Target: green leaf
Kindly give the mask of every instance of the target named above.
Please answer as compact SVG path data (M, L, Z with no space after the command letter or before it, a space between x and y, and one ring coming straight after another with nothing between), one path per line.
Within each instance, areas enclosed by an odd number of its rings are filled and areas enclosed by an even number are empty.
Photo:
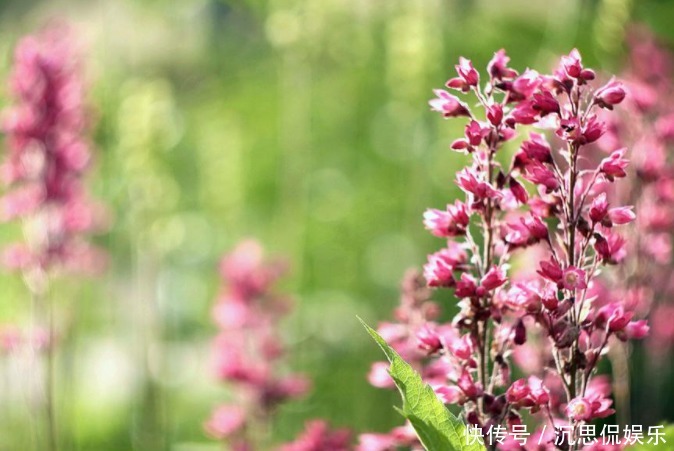
M397 354L376 331L369 327L362 319L358 318L363 325L385 354L391 365L389 372L402 396L403 402L401 413L409 420L426 450L431 451L481 451L485 450L484 446L476 443L468 445L466 427L461 420L451 413L438 398L430 386L423 381L418 373Z

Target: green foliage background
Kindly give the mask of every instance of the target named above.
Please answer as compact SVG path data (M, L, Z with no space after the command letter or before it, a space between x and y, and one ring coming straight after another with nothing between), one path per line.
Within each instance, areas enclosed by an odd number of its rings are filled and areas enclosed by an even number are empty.
M354 317L358 314L373 324L388 317L397 299L397 283L405 268L419 265L438 242L424 232L419 217L426 207L443 205L457 193L452 181L458 161L446 147L461 125L444 121L427 110L432 87L442 87L459 55L466 55L482 68L495 50L505 47L517 69L550 67L558 55L577 45L590 65L610 71L620 67L626 23L644 20L667 41L674 38L672 1L586 0L384 0L83 0L57 1L1 0L0 5L0 74L5 80L16 40L54 18L67 19L81 35L89 84L98 160L90 186L114 210L115 227L98 241L110 252L111 265L105 278L90 281L64 280L54 290L63 323L72 325L60 352L58 399L65 450L217 450L202 432L202 422L216 402L229 396L209 375L208 346L214 331L209 315L218 282L215 270L219 256L244 236L258 237L274 254L286 255L294 268L283 289L296 295L297 310L284 326L292 351L291 365L314 376L316 388L310 397L284 407L269 437L274 441L291 439L309 417L321 417L356 431L385 430L398 423L396 394L371 388L364 379L370 362L380 357ZM31 402L12 376L5 377L0 393L0 449L30 449L40 431ZM20 280L8 273L0 277L0 322L27 325L30 321L30 303ZM1 226L0 239L6 243L19 232L11 225Z

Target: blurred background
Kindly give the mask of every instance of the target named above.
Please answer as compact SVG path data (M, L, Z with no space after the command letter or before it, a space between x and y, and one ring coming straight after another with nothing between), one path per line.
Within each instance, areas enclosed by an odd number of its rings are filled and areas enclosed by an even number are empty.
M560 55L577 46L590 66L609 71L620 69L624 55L625 30L632 22L647 24L665 43L674 40L674 2L663 0L509 0L127 0L0 0L0 79L6 80L17 40L55 18L71 23L82 45L95 127L96 163L89 182L95 195L111 206L115 225L97 241L111 255L108 271L98 279L63 279L52 291L59 310L59 323L71 325L59 351L57 400L65 450L207 450L219 447L203 433L203 422L226 391L211 375L209 346L216 329L210 316L219 281L216 267L220 257L244 237L257 237L273 254L286 257L293 267L281 289L295 297L296 309L282 327L292 352L288 365L313 376L315 388L310 396L282 407L271 433L279 441L291 439L309 417L322 417L355 431L386 430L399 423L396 394L372 388L364 378L378 351L356 321L356 314L372 323L389 318L397 301L399 281L406 267L420 266L438 241L422 230L421 213L429 206L442 206L455 196L453 155L447 145L462 126L430 113L427 104L432 88L443 86L460 54L483 68L495 50L505 47L515 68L549 69ZM33 393L21 359L0 356L0 450L30 449L34 446ZM8 272L0 274L0 324L30 325L32 309L22 279ZM0 239L6 243L19 234L17 226L2 225ZM1 90L0 104L8 104L7 90Z

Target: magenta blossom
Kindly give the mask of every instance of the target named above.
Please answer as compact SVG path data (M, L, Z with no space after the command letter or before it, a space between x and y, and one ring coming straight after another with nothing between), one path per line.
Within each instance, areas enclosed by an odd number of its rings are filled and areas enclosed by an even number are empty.
M460 116L468 116L468 110L466 105L458 100L458 98L443 90L434 90L437 98L429 101L429 104L433 110L442 113L445 118Z
M92 160L87 133L90 125L86 119L89 115L85 105L84 84L70 32L67 28L54 26L35 36L26 37L20 41L15 51L11 88L14 104L3 112L2 128L6 136L7 155L2 167L5 182L9 190L0 201L0 217L4 220L22 219L34 224L24 232L27 242L20 245L23 264L17 267L23 270L48 270L55 266L84 273L101 266L102 252L88 244L85 238L87 234L103 230L107 223L105 209L91 199L85 188L84 178Z
M218 407L214 410L210 419L206 422L205 427L208 434L214 438L222 440L231 436L243 428L246 421L246 414L243 408L239 406L222 405Z
M615 178L621 178L626 176L625 170L628 165L628 160L624 158L626 149L620 149L615 151L608 157L603 160L602 161L599 167L600 171L610 179Z
M464 234L469 222L470 213L464 203L457 201L452 205L447 205L447 209L443 211L432 209L427 210L424 214L424 223L427 229L431 231L435 236L442 237L447 237L456 236Z
M616 105L620 103L624 100L626 93L622 83L621 83L613 79L610 82L595 92L595 102L600 106L604 108L611 109Z
M349 430L343 429L332 431L326 422L321 420L315 420L306 423L305 430L295 441L281 446L279 451L323 451L327 450L338 451L348 451L351 449L349 445L351 434Z
M204 423L204 428L210 436L226 443L234 450L256 450L259 438L247 432L252 428L261 428L260 422L268 421L281 404L304 395L310 390L310 381L301 374L284 372L279 369L286 351L278 330L279 321L289 311L289 303L286 297L275 293L274 285L282 274L285 266L280 262L267 259L261 246L256 241L248 240L242 242L229 254L224 257L220 264L220 275L224 282L216 299L213 315L220 330L213 343L213 363L215 375L220 381L228 384L235 395L230 404L216 408L211 417ZM317 420L308 424L306 432L294 442L283 446L284 450L309 451L327 449L345 449L350 438L347 431L330 431L324 422ZM372 381L385 386L387 382L381 373L373 373ZM386 339L393 339L397 334L392 329Z
M621 83L613 80L597 90L591 85L597 74L583 65L580 53L575 49L561 59L558 69L549 75L528 69L520 76L506 65L510 62L504 51L497 52L488 66L486 83L469 60L462 58L457 67L459 75L447 84L470 98L465 104L444 91L437 91L433 109L448 117L469 116L460 136L450 146L463 152L467 162L455 175L463 196L445 210L426 210L423 223L432 235L447 241L443 248L429 256L423 272L429 288L446 290L457 300L459 310L450 323L438 322L438 316L407 316L398 323L408 328L406 340L393 335L391 343L419 371L443 402L461 406L464 421L478 427L488 443L488 432L501 425L508 433L526 421L540 425L541 449L554 449L555 429L565 426L575 438L586 422L612 414L610 393L596 388L598 362L618 340L644 338L649 328L627 304L614 307L598 292L602 273L608 273L628 256L629 249L619 227L638 222L631 203L614 199L629 162L623 149L600 161L593 144L611 139L613 131L606 117L625 97ZM512 381L513 367L523 355L528 355L529 378ZM674 215L661 215L653 207L651 224L669 231L674 224ZM501 150L505 143L519 137L522 143L513 156ZM674 183L659 187L658 193L674 202ZM656 159L641 174L657 175ZM391 386L381 376L371 378L375 384ZM554 132L555 142L545 139L544 130ZM505 449L520 449L512 439ZM536 353L519 351L534 348Z
M570 267L565 269L562 277L562 283L563 287L569 290L574 290L587 288L586 275L584 271L580 269L574 267Z

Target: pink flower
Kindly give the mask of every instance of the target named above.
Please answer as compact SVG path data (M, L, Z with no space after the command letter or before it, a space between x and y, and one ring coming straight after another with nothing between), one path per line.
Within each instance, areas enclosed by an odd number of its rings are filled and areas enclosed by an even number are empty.
M455 66L458 74L464 81L467 85L472 86L476 86L479 82L479 73L474 68L471 61L465 58L461 57L459 59L459 64Z
M542 380L532 375L528 380L522 379L517 380L510 386L506 392L506 398L510 404L521 407L531 408L533 414L543 406L547 405L549 401L549 392L543 384Z
M453 276L454 266L454 262L447 254L444 250L428 256L428 263L424 267L424 276L426 279L429 286L434 287L447 287L452 286L456 283Z
M479 82L479 73L474 68L471 61L461 57L459 59L459 64L455 66L459 77L453 78L447 81L446 86L449 88L461 90L465 92L469 91L471 87L477 86Z
M487 109L487 118L493 126L497 126L501 124L503 117L503 109L500 104L496 103L491 105Z
M622 83L621 83L612 79L606 85L597 90L594 94L596 103L601 107L609 109L612 109L614 105L621 103L625 97L626 93Z
M628 160L624 158L626 150L624 148L612 152L610 156L602 160L599 167L600 171L611 181L615 178L621 178L626 176L625 168L628 166Z
M609 317L607 321L608 327L610 331L615 332L623 330L628 324L633 315L633 312L625 312L622 306L617 306Z
M504 78L508 79L513 78L517 76L517 71L507 67L508 63L510 59L506 54L505 49L498 50L500 51L495 52L493 57L488 64L487 69L491 77L495 79L500 80Z
M564 275L564 272L558 263L553 258L548 261L540 261L540 268L537 272L544 277L553 282L557 283L561 281Z
M432 110L442 113L445 118L464 116L469 116L469 111L467 106L456 97L443 90L436 89L434 92L436 94L437 98L430 100L429 104Z
M514 178L510 178L509 185L510 190L515 199L522 204L526 204L528 202L529 196L525 188Z
M424 324L416 333L416 336L418 343L419 348L425 351L426 353L431 354L438 352L443 347L442 342L439 335L435 329L431 328L428 324Z
M359 435L359 443L356 447L356 451L392 451L396 449L397 443L396 438L389 434L366 433Z
M21 217L32 214L39 208L44 201L45 195L43 188L38 186L24 186L9 193L0 199L0 219L4 221L12 220Z
M565 413L571 420L576 421L588 421L593 418L593 414L592 405L587 399L580 397L575 398L568 403L565 409Z
M596 223L600 223L604 221L608 214L608 203L607 198L605 193L601 193L594 199L591 205L589 212L589 216L592 221Z
M434 387L434 391L443 403L448 404L462 404L466 401L466 397L463 391L457 386L444 386L440 386Z
M472 297L477 295L477 284L475 280L472 276L467 273L462 273L459 280L456 283L455 295L459 298L465 298Z
M598 140L606 131L606 124L598 120L596 116L591 115L585 124L582 130L583 144L589 144Z
M481 142L484 137L489 133L489 127L485 126L474 120L471 120L469 124L466 127L465 131L465 135L469 143L473 146L478 146Z
M242 327L251 321L252 312L248 304L244 301L237 297L229 296L225 296L213 307L213 318L218 325L223 328L238 327Z
M535 376L530 376L528 379L528 383L530 391L530 397L536 405L541 406L545 405L549 402L550 398L550 392L545 386L542 380Z
M627 224L635 220L636 216L632 210L632 207L620 207L611 209L608 213L608 217L610 221L613 225L622 225Z
M209 434L218 439L226 439L232 449L247 450L253 445L236 433L245 421L263 421L259 418L269 415L283 402L304 395L310 388L310 381L300 373L280 373L278 363L286 352L276 330L278 320L288 311L289 303L285 297L274 293L273 284L281 273L277 263L266 259L262 248L257 242L249 240L243 242L221 260L220 273L224 283L219 293L213 315L220 330L213 343L213 357L216 376L224 382L228 383L238 405L232 404L231 408L219 410L205 425Z
M465 204L457 200L453 205L448 205L446 211L442 211L434 209L427 210L424 214L424 222L426 229L430 230L433 235L440 237L449 237L463 235L469 223L469 213Z
M614 413L614 411L611 407L613 401L608 397L610 393L610 382L601 376L597 376L589 383L585 397L576 397L568 403L565 409L566 414L571 420L578 421L588 421L599 418L604 418Z
M15 51L13 71L10 84L15 105L5 110L2 128L6 135L7 157L2 166L8 188L0 206L1 219L29 219L42 229L43 238L32 243L31 253L35 257L25 264L40 265L43 271L59 264L62 269L89 272L87 257L101 256L103 251L96 251L89 245L90 252L75 252L85 248L84 232L94 232L95 226L103 224L97 217L104 210L88 200L83 180L90 161L89 143L87 138L88 124L84 102L84 88L77 56L73 50L72 36L65 26L51 26L38 35L26 37L19 42Z
M34 265L36 261L36 257L25 244L15 243L5 248L2 254L2 263L6 268L18 270L24 270Z
M304 395L310 391L312 384L309 379L301 375L294 374L279 379L270 387L268 387L267 399L273 402L277 402L292 398L298 398Z
M472 169L466 168L457 173L457 185L465 192L473 194L477 200L488 198L497 198L502 195L488 183L480 180Z
M534 161L526 166L524 177L529 181L545 188L548 193L559 188L559 183L553 171L549 169L542 164L536 161Z
M461 337L457 337L450 340L448 340L447 347L453 356L461 360L467 360L472 357L473 349L473 345L470 336L466 334Z
M540 76L538 72L534 70L527 69L523 74L513 81L513 89L520 94L525 98L531 97L541 84Z
M464 369L461 374L457 381L457 385L463 392L468 399L474 399L482 393L482 388L479 384L474 381L472 377L468 371Z
M527 125L532 124L536 122L540 113L533 105L531 101L525 101L517 104L513 110L510 113L506 122L507 122L509 126L514 127L515 124L522 124Z
M526 380L524 379L519 379L512 384L508 389L506 393L506 398L510 404L517 404L526 398L530 395L530 389Z
M650 329L647 321L643 320L637 321L631 321L625 326L624 330L625 338L630 340L635 339L641 339L645 338L648 334Z
M224 405L216 408L209 419L204 426L208 434L214 438L221 440L232 435L241 429L244 425L246 421L245 411L241 407L232 405Z
M552 163L551 149L544 136L536 133L530 133L530 138L522 143L520 149L526 158L524 162L525 164L532 160L542 163Z
M6 352L11 352L16 350L20 348L24 340L24 336L18 328L14 326L2 326L0 329L0 349Z
M548 228L538 216L528 215L523 217L519 218L519 222L509 223L507 225L509 230L505 237L507 242L517 246L528 246L548 237Z
M624 175L627 162L624 149L601 161L589 146L606 134L612 144L640 131L639 122L623 127L606 112L625 98L624 87L613 80L595 92L589 84L596 72L583 66L579 52L574 48L552 75L541 75L528 68L521 76L507 67L508 59L503 51L496 53L488 66L490 82L482 89L479 75L469 60L462 58L457 68L459 76L447 82L451 88L475 92L486 122L478 122L471 112L467 127L450 146L466 155L468 163L456 173L456 183L465 198L451 210L427 210L423 223L436 237L457 237L447 244L461 249L460 259L433 253L424 269L429 286L452 288L460 309L449 323L433 323L443 316L434 315L432 320L413 315L400 316L416 339L408 356L444 402L462 405L465 419L485 431L498 424L523 425L525 416L546 409L540 420L553 422L553 427L570 424L554 417L565 411L573 423L604 417L612 412L609 395L589 381L583 396L572 400L563 383L592 375L611 335L621 340L643 337L649 332L645 322L633 321L633 311L644 308L646 295L620 295L627 300L617 307L611 304L614 294L601 287L602 266L620 262L627 254L626 240L614 233L614 227L632 222L636 216L610 184ZM651 209L635 226L649 238L639 242L638 251L656 246L653 234L667 235L674 223L674 214L659 205L674 202L674 182L662 183L667 160L666 145L660 142L656 146L644 145L637 162L637 183L649 192ZM536 373L545 374L545 383L534 376L511 383L512 355L527 348ZM554 131L564 142L552 148L541 134L529 133L521 124ZM645 126L644 134L652 142L674 140L674 126L664 123L662 136ZM500 152L506 142L526 133L514 156ZM510 263L522 272L522 279L509 279L506 271ZM539 448L553 449L554 431ZM463 112L456 98L447 110ZM409 351L408 337L399 341L398 348ZM512 441L504 449L518 449L522 446ZM417 340L421 348L434 355L429 357L416 349ZM611 208L607 199L616 199L617 208ZM526 264L539 261L538 269Z
M534 110L539 112L541 117L545 117L549 114L555 113L559 114L560 110L560 105L558 101L548 90L536 93L534 93L531 105Z
M448 212L435 209L428 209L424 214L424 224L427 230L430 230L433 235L440 237L445 237L450 236L449 231L451 224L451 218Z
M578 145L585 145L597 141L606 131L606 123L599 121L595 115L591 115L582 125L579 119L574 117L562 120L556 133L560 138Z
M614 264L618 263L624 259L626 255L626 242L624 238L616 233L612 233L608 229L595 234L595 239L594 248L599 256L601 257L604 262Z
M576 117L571 117L566 119L562 119L559 124L559 128L555 132L557 136L566 141L583 145L582 129L581 127L580 120Z
M481 280L480 283L481 287L488 291L491 291L503 285L506 281L506 275L504 271L501 267L492 266L489 270Z
M511 308L516 309L522 309L528 312L537 312L541 309L542 294L539 289L539 284L535 283L538 281L521 281L516 283L509 289L506 301Z
M633 312L625 311L624 307L617 303L611 303L604 306L598 310L594 319L595 325L600 328L607 328L611 332L618 332L623 330L629 323L633 316Z
M290 443L280 446L280 451L323 451L327 450L336 451L348 451L351 433L345 429L341 429L333 431L329 429L327 422L320 420L313 420L306 423L304 432L294 441Z
M283 272L282 267L275 262L265 262L264 250L257 241L248 239L239 243L233 251L222 259L219 269L221 276L229 282L231 290L236 294L244 298L253 297L267 291Z
M471 120L466 126L465 131L465 139L458 139L452 143L450 147L455 150L459 150L468 149L469 151L475 146L479 146L482 140L489 132L489 127L484 126L475 120Z
M373 386L379 388L394 388L395 386L394 382L389 373L389 366L388 362L376 362L373 363L367 376L368 382Z
M523 345L526 341L527 336L526 331L526 327L521 317L517 321L514 327L513 326L512 340L515 345Z
M578 50L574 48L568 56L562 56L561 61L561 65L565 71L568 76L574 78L579 78L583 69L581 62L581 56Z
M572 266L564 270L562 278L562 284L564 288L570 290L583 289L587 288L585 271Z

